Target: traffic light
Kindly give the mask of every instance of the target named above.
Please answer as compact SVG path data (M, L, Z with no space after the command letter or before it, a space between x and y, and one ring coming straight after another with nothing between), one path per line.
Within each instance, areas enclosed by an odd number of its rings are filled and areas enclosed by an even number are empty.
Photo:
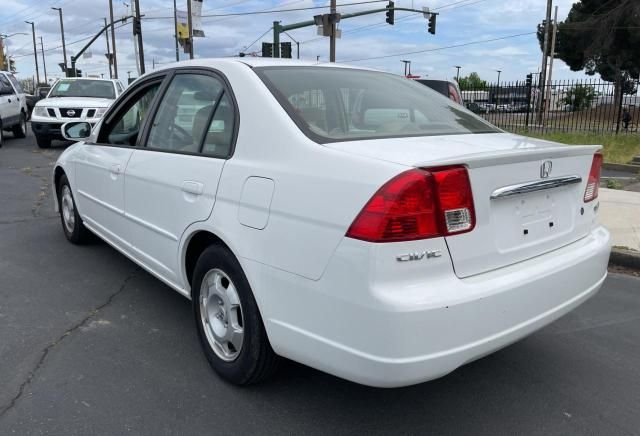
M394 3L393 1L389 1L387 6L386 7L387 11L386 12L386 23L392 25L394 25L394 14L395 12L394 7Z
M429 18L428 25L428 32L435 35L436 31L436 19L437 15L435 14L431 14Z
M292 57L292 46L291 42L282 42L280 46L280 52L281 58L287 58L291 59Z
M527 74L526 79L526 85L527 87L531 87L532 85L532 79L533 75L530 73L531 74Z
M133 21L133 35L137 35L141 33L141 23L140 19L136 18L134 18Z
M263 42L262 45L262 57L266 57L271 58L273 57L273 43Z

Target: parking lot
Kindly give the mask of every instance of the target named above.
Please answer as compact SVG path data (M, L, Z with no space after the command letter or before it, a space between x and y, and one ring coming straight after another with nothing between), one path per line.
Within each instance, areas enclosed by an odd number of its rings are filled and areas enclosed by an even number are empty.
M385 390L360 386L287 361L274 379L267 383L240 389L219 380L209 367L196 337L190 303L101 241L82 247L70 245L64 238L57 215L53 212L50 171L63 146L44 151L37 148L32 135L20 141L7 136L0 153L0 434L366 434L639 434L640 424L640 279L631 275L611 274L599 294L569 315L523 341L466 366L441 379L408 388ZM414 332L426 339L440 332Z

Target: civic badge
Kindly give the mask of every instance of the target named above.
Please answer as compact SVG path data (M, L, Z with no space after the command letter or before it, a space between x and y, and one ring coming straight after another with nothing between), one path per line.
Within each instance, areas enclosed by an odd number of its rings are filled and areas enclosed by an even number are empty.
M548 178L551 173L552 169L552 161L544 161L541 166L540 169L540 177L543 178Z

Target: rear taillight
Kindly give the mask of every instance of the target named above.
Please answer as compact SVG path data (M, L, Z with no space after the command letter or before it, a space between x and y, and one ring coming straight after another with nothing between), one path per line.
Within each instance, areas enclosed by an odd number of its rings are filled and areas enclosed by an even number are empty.
M594 155L589 175L587 184L584 195L584 202L590 202L598 197L598 192L600 181L601 166L603 158L601 153L594 154Z
M471 231L476 223L471 188L466 168L460 166L426 169L412 169L401 174L392 179L376 192L356 218L348 230L346 237L373 242L391 242L415 240L457 234Z

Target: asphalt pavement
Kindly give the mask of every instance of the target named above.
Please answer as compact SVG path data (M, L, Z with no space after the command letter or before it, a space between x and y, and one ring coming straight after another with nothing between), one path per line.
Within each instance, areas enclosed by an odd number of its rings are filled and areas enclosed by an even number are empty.
M523 341L463 367L441 379L408 388L381 390L357 385L291 362L286 362L273 380L257 386L238 388L221 381L207 365L196 336L190 303L101 241L79 248L66 242L51 203L50 173L56 156L64 149L58 145L50 151L38 150L31 135L23 140L6 139L0 151L0 435L179 434L424 434L629 435L640 433L640 278L611 273L599 294L570 314ZM425 336L444 332L414 332Z

